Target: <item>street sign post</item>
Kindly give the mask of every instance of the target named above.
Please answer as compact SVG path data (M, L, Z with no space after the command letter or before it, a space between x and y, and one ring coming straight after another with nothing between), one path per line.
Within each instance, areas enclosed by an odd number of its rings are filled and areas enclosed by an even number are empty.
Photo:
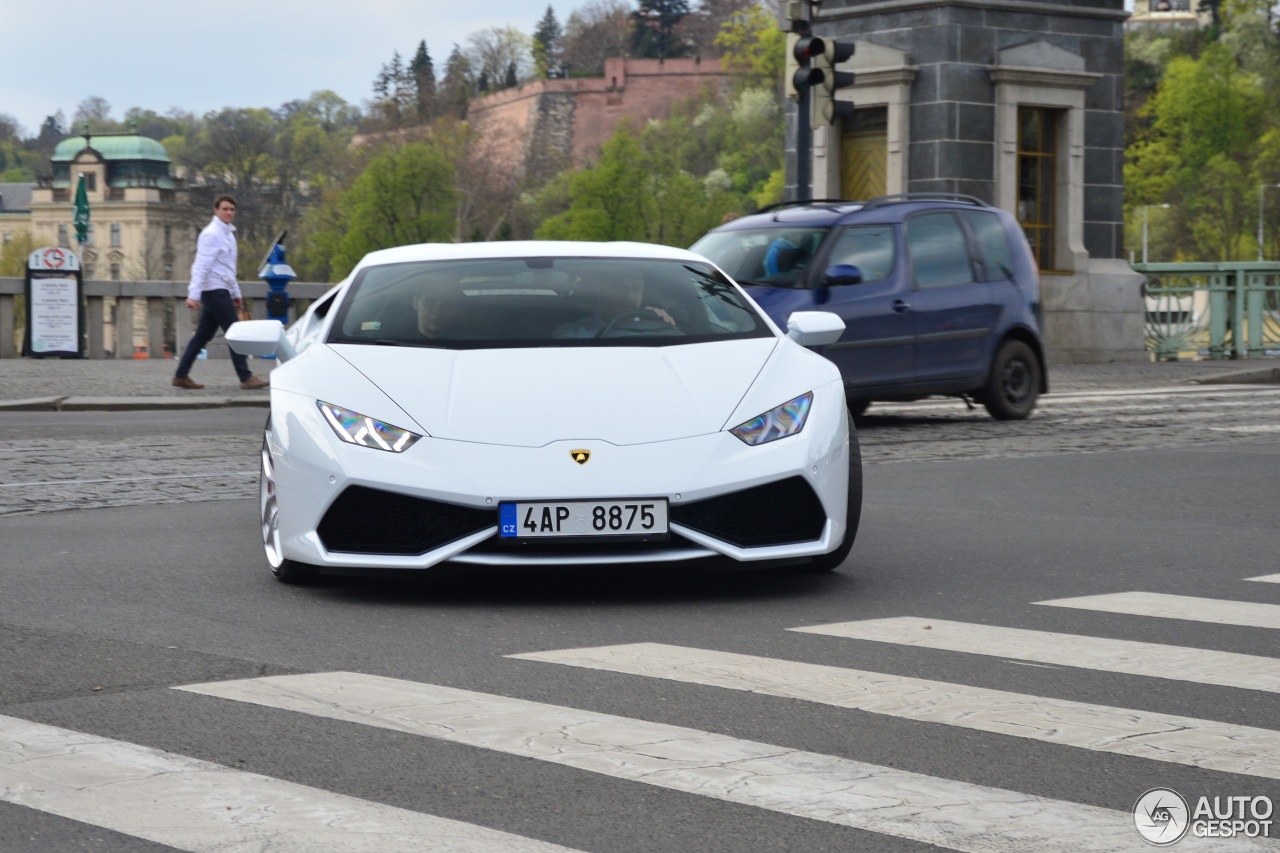
M25 331L22 353L24 357L84 358L85 352L85 326L82 270L78 256L72 251L55 247L43 247L29 254L26 266L24 284L25 306Z

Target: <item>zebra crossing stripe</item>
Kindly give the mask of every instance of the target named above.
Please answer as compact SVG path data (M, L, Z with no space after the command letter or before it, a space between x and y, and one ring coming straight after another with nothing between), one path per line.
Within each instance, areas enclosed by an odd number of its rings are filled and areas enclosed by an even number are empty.
M567 848L453 820L432 816L292 783L138 745L0 715L0 801L27 807L183 850L225 853L251 853L255 851L325 851L329 853L417 853L422 850L497 853L553 853Z
M1280 732L1164 714L1118 708L887 674L652 643L636 644L522 654L512 657L719 687L831 705L910 720L940 724L1085 749L1280 780Z
M1162 678L1204 684L1280 693L1280 659L1176 646L911 617L902 617L856 621L792 628L791 631L1006 658L1101 671Z
M1247 578L1246 580L1250 581L1272 583L1280 583L1280 574L1272 574L1257 577Z
M969 853L1085 853L1133 849L1137 839L1131 814L951 780L675 726L440 686L359 674L338 672L270 677L183 686L175 689L464 744L660 787L870 831ZM1237 842L1202 849L1254 850Z
M1147 592L1126 592L1050 600L1035 603L1041 605L1101 611L1131 615L1166 618L1249 627L1280 628L1280 605L1215 599Z

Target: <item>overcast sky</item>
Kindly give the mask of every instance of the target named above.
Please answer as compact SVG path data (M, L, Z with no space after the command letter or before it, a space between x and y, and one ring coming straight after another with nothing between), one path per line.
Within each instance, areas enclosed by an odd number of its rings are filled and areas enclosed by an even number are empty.
M83 99L99 95L112 106L112 118L121 119L128 108L137 106L163 114L174 106L200 114L225 107L276 107L327 88L358 107L371 95L371 82L397 49L407 60L424 38L439 76L455 42L465 47L467 35L494 26L513 26L530 35L550 4L561 24L586 0L289 0L221 0L217 3L164 0L64 0L50 7L32 0L3 0L1 15L5 36L0 55L0 111L16 118L29 136L36 133L45 117L61 109L68 122Z

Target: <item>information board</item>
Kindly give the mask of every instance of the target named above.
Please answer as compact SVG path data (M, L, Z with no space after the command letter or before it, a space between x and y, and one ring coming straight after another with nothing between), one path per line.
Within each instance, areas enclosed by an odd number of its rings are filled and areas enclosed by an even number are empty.
M82 269L78 257L72 251L55 247L43 247L29 254L25 277L26 327L22 356L41 358L45 357L82 358L85 353L85 332Z

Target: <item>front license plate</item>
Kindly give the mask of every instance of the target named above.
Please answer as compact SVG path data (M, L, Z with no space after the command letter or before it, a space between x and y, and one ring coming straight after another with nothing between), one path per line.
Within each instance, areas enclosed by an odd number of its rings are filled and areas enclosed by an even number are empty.
M643 499L639 500L552 502L520 502L500 504L500 536L506 538L624 536L646 536L668 533L667 499Z

